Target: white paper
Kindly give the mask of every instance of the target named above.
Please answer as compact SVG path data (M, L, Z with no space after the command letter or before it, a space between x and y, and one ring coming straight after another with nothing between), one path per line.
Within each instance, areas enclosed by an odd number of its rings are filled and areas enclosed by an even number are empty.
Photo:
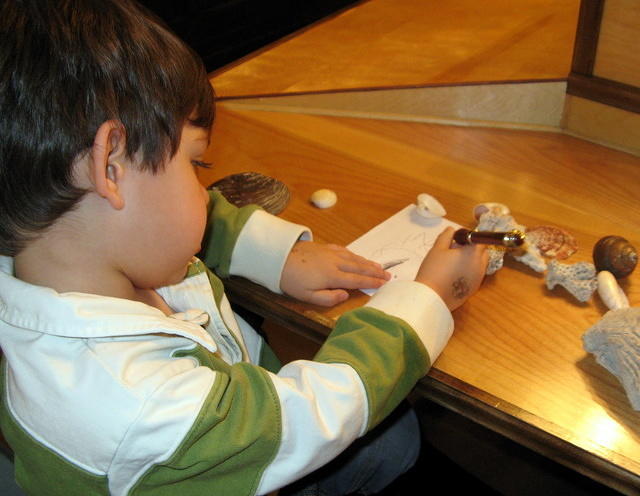
M414 280L423 259L433 245L437 237L446 227L451 226L456 229L462 226L443 218L428 219L422 216L416 211L416 206L412 204L378 225L350 244L347 248L353 252L383 265L393 261L405 260L405 261L387 270L393 275L393 279L406 280ZM370 295L375 293L376 289L365 289L364 292Z

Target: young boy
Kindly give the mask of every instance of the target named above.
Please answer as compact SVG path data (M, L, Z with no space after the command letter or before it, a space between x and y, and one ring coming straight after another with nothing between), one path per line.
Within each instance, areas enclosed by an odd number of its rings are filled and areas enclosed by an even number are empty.
M15 453L16 479L28 494L215 494L232 495L265 494L300 479L332 460L359 437L366 447L371 431L388 416L424 374L445 345L454 327L450 313L480 286L487 256L478 247L451 248L452 232L445 230L424 262L415 282L386 283L366 307L344 314L313 361L295 361L280 369L259 336L231 310L220 281L206 266L222 277L235 273L305 301L331 306L348 296L342 288L381 287L388 277L380 267L341 248L309 242L309 231L252 207L237 209L199 184L194 169L201 165L213 119L213 94L201 64L179 40L128 0L9 0L0 5L0 346L4 353L1 374L2 396L0 426ZM357 490L378 491L388 480L346 487L344 469L333 474L310 475L308 488L342 494ZM373 467L393 472L393 452L379 454ZM393 436L394 424L380 436Z

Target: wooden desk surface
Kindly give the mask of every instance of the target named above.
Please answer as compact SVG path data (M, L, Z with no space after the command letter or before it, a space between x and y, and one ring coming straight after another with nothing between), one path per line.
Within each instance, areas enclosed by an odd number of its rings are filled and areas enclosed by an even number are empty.
M346 244L415 200L417 193L428 192L441 200L451 220L473 228L472 207L481 201L498 201L509 206L517 221L527 226L550 224L566 228L577 237L580 248L567 262L591 260L591 248L602 235L620 234L640 248L640 159L560 134L499 130L226 109L220 105L209 157L217 166L200 177L205 185L232 172L257 171L280 178L289 186L293 198L281 217L311 226L318 241ZM420 388L428 396L558 461L628 494L640 488L640 413L632 410L619 382L582 349L581 336L607 311L596 296L582 305L561 288L547 290L542 276L515 262L486 279L480 292L455 313L456 332ZM229 285L235 298L248 298L268 315L309 329L310 335L323 336L342 312L365 302L368 297L356 291L347 303L328 309L300 304L236 280ZM327 187L338 192L338 205L328 210L316 209L307 202L312 191ZM623 283L632 306L640 306L640 269Z
M214 75L213 82L219 96L225 98L250 96L335 91L351 89L412 87L416 86L508 81L550 80L565 79L570 71L580 0L449 0L441 2L422 0L369 0L247 59L235 66L224 68Z

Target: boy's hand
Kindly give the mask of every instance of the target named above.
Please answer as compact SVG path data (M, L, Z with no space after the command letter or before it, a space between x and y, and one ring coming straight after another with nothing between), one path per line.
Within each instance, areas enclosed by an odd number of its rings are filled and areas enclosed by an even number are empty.
M486 251L486 246L478 245L452 246L454 228L448 227L439 235L431 249L423 261L415 280L431 287L443 300L450 310L454 310L463 304L479 287L483 279L488 261L488 255Z
M280 285L281 290L286 294L302 301L325 306L331 306L346 300L350 294L344 289L354 289L377 288L389 280L391 276L388 272L384 271L380 265L357 255L343 247L331 244L320 244L310 241L299 241L294 246L286 261L281 278Z

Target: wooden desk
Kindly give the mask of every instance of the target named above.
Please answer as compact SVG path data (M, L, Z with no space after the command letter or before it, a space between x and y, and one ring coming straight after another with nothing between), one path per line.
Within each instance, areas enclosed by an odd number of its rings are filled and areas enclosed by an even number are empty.
M221 104L209 156L217 166L200 177L205 185L230 173L254 170L282 179L290 188L293 198L281 217L311 226L318 241L347 244L415 199L419 192L428 192L439 198L448 210L447 218L473 227L472 207L483 200L507 203L517 221L527 226L554 224L572 231L581 247L567 262L590 260L593 245L602 235L621 234L640 248L640 159L560 134L439 126L435 125L224 109ZM623 492L635 494L640 486L640 413L632 410L620 383L582 349L581 335L607 311L597 297L582 305L561 288L547 290L542 276L517 263L509 263L495 275L486 278L481 291L454 314L456 330L449 344L419 387L424 395L559 462ZM366 301L367 296L356 291L348 302L329 309L300 304L238 279L227 284L231 297L267 317L321 341L341 313ZM307 202L312 191L325 187L336 190L339 198L337 205L329 210L318 210ZM640 269L623 283L632 305L640 305Z
M214 75L213 83L220 98L230 98L384 88L400 88L488 82L563 80L570 70L580 0L493 0L481 2L474 0L449 0L445 2L433 2L422 0L368 0L293 37L283 40L232 67L226 67Z

